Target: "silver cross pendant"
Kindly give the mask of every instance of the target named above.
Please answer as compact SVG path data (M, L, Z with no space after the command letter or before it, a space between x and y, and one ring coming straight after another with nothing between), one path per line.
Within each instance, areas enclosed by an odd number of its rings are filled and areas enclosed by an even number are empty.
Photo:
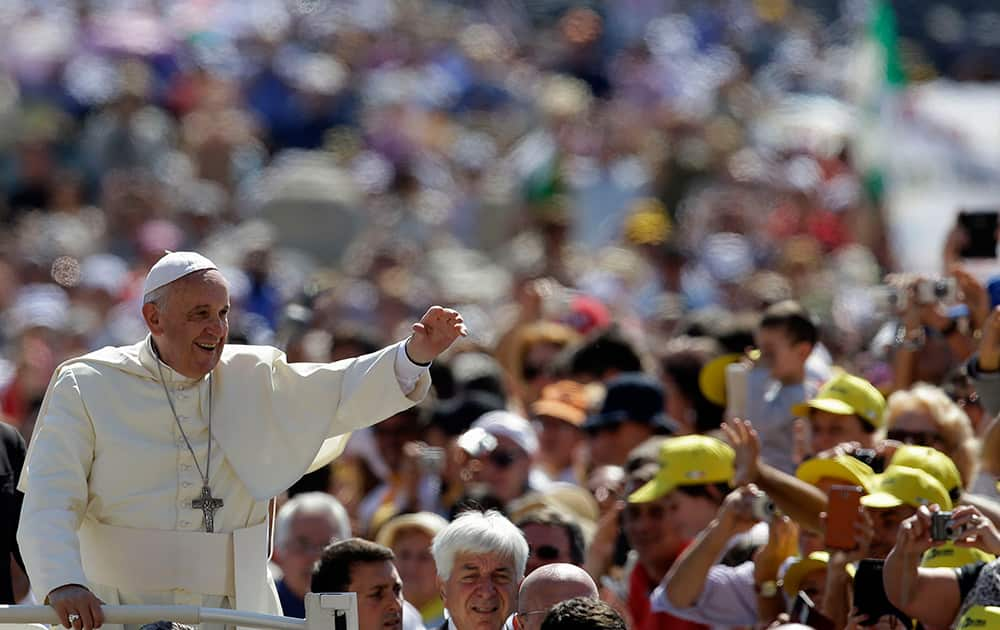
M208 485L203 485L200 498L196 499L192 501L192 508L203 510L205 530L208 533L212 533L214 529L214 513L224 505L224 500L212 497Z

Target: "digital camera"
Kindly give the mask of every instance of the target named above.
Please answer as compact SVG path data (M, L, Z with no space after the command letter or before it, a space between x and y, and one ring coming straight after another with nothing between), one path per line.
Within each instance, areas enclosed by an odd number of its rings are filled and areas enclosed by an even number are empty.
M960 536L960 528L956 528L953 519L953 514L949 511L940 511L931 514L931 539L935 541L945 541L954 540Z

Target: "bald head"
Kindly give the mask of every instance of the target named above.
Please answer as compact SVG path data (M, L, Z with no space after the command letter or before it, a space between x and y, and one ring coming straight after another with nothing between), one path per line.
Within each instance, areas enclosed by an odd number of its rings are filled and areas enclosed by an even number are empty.
M541 625L547 611L556 604L577 597L599 598L597 586L589 574L580 567L565 563L555 563L542 566L531 572L524 580L519 588L517 614L520 628L527 630L537 630Z

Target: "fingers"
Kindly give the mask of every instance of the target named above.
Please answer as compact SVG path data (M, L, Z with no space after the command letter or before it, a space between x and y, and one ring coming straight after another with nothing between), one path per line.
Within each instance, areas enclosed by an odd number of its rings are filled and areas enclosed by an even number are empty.
M79 610L78 613L80 617L79 622L79 626L74 622L74 627L80 627L83 630L92 630L94 627L93 615L89 603L79 606Z
M69 620L69 613L67 608L63 605L52 604L52 606L56 612L59 618L60 624L64 627L68 629L72 627L72 625Z
M104 616L102 606L100 601L95 597L93 597L90 605L93 624L93 628L100 628L104 622Z

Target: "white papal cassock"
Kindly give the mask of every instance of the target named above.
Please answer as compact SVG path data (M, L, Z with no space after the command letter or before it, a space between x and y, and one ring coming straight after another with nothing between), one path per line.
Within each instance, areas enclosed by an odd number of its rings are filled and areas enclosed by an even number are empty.
M22 474L20 489L25 492L18 537L34 592L41 599L61 584L86 584L107 604L186 604L280 614L280 606L268 568L267 524L269 499L284 491L303 474L332 460L342 449L349 432L385 419L422 399L430 385L428 374L407 362L400 342L374 354L330 364L288 363L280 350L259 346L226 346L212 377L212 458L209 483L213 496L224 499L224 506L215 513L215 534L204 533L202 512L191 507L203 483L170 409L158 376L157 361L148 338L133 346L103 349L63 364L56 371L47 391ZM189 379L160 363L179 418L203 470L208 444L209 378Z

